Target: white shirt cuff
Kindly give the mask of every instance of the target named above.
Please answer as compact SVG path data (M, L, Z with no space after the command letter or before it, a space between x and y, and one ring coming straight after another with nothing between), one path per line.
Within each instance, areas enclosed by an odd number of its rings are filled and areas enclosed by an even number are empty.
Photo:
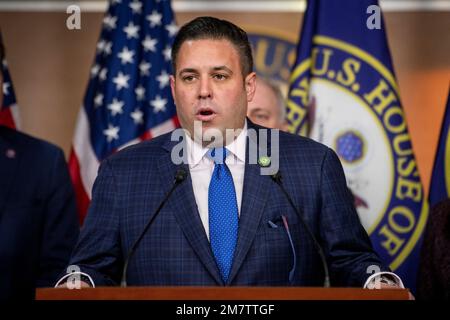
M404 289L405 288L401 278L394 273L390 272L378 272L373 274L372 274L366 281L363 287L363 288L368 289L375 289L377 288L377 277L379 277L378 279L382 279L384 275L388 275L395 279L395 285L399 286L399 287ZM371 286L369 288L369 285L373 285ZM378 287L379 289L379 284Z
M64 280L71 276L82 275L86 277L87 277L90 282L90 286L94 288L95 288L95 284L91 277L86 273L82 272L72 272L67 274L60 279L58 281L55 286L55 288L59 286ZM69 288L69 286L67 287L70 289L78 288L80 287Z

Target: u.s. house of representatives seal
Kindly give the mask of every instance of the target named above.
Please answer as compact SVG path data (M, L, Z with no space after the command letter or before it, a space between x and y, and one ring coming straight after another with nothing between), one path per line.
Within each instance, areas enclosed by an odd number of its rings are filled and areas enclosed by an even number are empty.
M423 230L428 213L428 209L420 179L419 174L399 97L397 85L393 74L382 62L367 52L353 45L340 40L324 36L314 36L311 57L304 60L296 67L291 76L291 96L289 102L288 118L291 125L290 129L293 133L308 135L312 138L327 145L336 151L343 165L348 185L352 192L361 222L369 234L375 249L390 265L393 270L399 268L416 244Z

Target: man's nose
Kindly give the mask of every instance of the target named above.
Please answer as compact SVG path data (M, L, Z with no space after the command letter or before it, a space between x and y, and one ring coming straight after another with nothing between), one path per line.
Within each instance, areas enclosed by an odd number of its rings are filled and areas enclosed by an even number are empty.
M200 82L199 95L199 99L212 98L212 89L211 85L210 80L209 78L202 78Z

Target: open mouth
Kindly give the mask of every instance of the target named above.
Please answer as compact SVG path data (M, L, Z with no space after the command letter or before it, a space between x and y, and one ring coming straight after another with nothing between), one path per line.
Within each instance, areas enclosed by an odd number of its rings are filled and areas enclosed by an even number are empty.
M208 108L202 108L200 109L199 109L196 115L196 119L200 121L208 121L212 120L215 116L216 114L212 109Z
M198 113L203 116L208 116L213 114L213 111L211 110L203 110Z

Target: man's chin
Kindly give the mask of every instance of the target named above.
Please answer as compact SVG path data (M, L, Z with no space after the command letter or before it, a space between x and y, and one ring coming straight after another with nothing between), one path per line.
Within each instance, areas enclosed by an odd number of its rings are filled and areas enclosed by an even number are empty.
M194 126L194 135L196 143L200 143L204 146L213 147L221 147L230 143L234 140L241 131L242 130L230 128L229 129L225 128L214 121L210 121L206 122L195 121Z
M208 124L207 126L203 126L202 131L202 144L210 148L217 147L222 147L224 144L224 138L225 130L222 128Z

